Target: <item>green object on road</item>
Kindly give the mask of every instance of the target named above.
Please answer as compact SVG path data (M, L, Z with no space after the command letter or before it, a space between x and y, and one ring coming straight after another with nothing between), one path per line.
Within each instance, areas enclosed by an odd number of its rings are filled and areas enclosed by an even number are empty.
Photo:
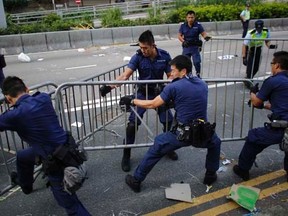
M233 184L230 190L230 193L228 197L226 197L235 201L235 202L244 208L249 210L251 212L255 210L255 205L257 200L258 200L260 192L260 189L253 187L248 186L238 185Z

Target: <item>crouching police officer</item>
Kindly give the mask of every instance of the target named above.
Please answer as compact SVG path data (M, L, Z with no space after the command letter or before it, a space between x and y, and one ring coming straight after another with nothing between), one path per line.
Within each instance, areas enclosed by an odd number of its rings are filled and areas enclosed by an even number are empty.
M214 126L207 124L207 108L208 88L206 83L197 77L190 77L186 76L191 72L192 63L189 57L183 55L179 55L170 62L171 68L171 76L174 78L172 83L168 84L158 96L151 100L130 99L129 97L124 97L120 99L120 104L128 106L132 105L148 109L153 109L164 104L169 104L172 99L175 105L176 117L178 124L175 130L163 133L157 136L154 141L154 145L149 148L142 161L135 171L133 176L131 175L127 175L125 180L129 187L136 192L140 192L140 184L160 159L167 153L178 149L182 147L193 145L196 147L208 148L206 159L206 173L203 183L209 185L216 181L217 177L216 171L217 171L219 167L220 147L221 141L214 131ZM207 126L208 134L206 137L201 131L195 133L196 138L198 134L201 138L207 137L207 140L193 140L191 132L192 127L199 124L204 127ZM188 133L185 133L187 128Z
M284 51L280 51L273 54L274 57L271 63L272 76L265 80L260 90L256 87L252 88L250 93L251 101L254 107L270 109L272 112L270 119L272 123L266 123L264 127L251 129L249 132L242 150L239 156L239 163L233 167L234 172L244 180L248 180L250 177L249 172L255 160L257 155L270 145L276 144L281 142L284 136L285 124L277 124L280 122L286 122L286 126L287 128L288 114L288 52ZM284 168L287 173L287 182L288 180L288 152L285 152L284 164ZM264 104L263 104L264 101L270 101Z
M33 175L36 156L41 157L43 161L47 161L48 157L59 147L69 142L69 137L60 125L49 95L45 93L40 93L38 92L31 96L28 94L28 90L23 81L19 78L14 76L12 77L8 76L4 81L2 91L8 103L12 106L10 110L0 115L0 131L9 130L16 131L22 140L28 143L29 147L17 152L16 159L17 172L11 172L11 182L19 185L25 194L30 194L33 190ZM48 174L48 178L51 185L51 190L58 204L65 209L68 215L89 216L89 213L79 200L75 193L70 194L63 189L63 182L64 170L62 169Z

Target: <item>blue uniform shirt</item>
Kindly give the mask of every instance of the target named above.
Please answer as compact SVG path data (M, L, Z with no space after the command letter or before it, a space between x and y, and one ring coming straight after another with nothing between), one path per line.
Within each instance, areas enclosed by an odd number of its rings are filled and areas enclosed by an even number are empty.
M257 94L257 97L262 100L265 101L269 100L271 104L271 111L275 114L280 117L280 120L284 120L288 121L288 71L283 71L279 73L270 77L265 80L260 90Z
M195 21L192 26L193 27L189 27L188 23L186 22L182 24L181 25L179 31L180 34L184 35L184 40L187 41L199 41L199 35L204 32L204 28L203 27L199 22ZM193 46L185 47L183 47L183 54L191 53L195 52L195 47L197 50L198 53L198 46L194 45Z
M53 152L58 145L64 144L67 140L66 133L60 125L49 95L45 93L41 93L31 96L27 94L20 97L17 101L13 109L7 111L0 116L0 131L7 130L16 131L20 137L32 147L36 155L41 155L44 159L49 154ZM43 147L44 147L46 152L44 152Z
M156 58L152 60L148 57L144 57L141 51L139 49L136 54L132 56L131 60L129 62L128 67L134 71L138 69L139 75L139 80L156 80L163 79L164 72L167 74L171 72L171 68L169 64L171 60L171 56L170 55L167 51L157 48L156 47L157 53L157 54Z
M185 77L179 80L175 80L164 88L160 95L160 96L167 104L170 100L174 101L176 113L177 113L177 119L179 123L187 124L193 120L199 118L207 121L207 114L208 92L208 87L206 83L198 77L194 77L190 78Z

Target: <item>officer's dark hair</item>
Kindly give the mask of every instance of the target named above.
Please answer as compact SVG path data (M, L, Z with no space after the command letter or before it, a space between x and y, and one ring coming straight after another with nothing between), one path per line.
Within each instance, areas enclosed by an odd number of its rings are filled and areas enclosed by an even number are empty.
M22 93L25 93L27 88L23 81L23 80L18 77L14 76L9 76L4 79L2 88L2 92L4 95L8 95L12 97L18 97L16 96Z
M169 62L170 65L175 65L175 66L180 72L182 69L186 69L187 73L187 74L191 72L192 70L192 63L190 58L184 55L178 55Z
M154 36L153 35L151 31L149 30L147 30L143 32L140 36L138 40L139 42L151 45L155 44Z
M191 10L187 12L186 15L186 16L189 15L196 15L195 11Z
M281 69L286 70L288 70L288 52L286 51L279 51L277 52L276 52L273 54L274 58L273 60L274 62L279 64L281 68Z

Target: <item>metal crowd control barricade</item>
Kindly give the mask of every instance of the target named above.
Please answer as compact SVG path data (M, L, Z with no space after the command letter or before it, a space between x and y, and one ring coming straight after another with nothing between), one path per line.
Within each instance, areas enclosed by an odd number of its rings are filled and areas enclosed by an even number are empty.
M99 150L121 148L128 147L123 140L126 135L126 129L129 113L122 111L118 103L121 97L136 92L135 85L140 83L145 85L152 84L166 83L170 81L149 80L151 81L132 81L114 81L84 82L64 83L57 88L55 95L56 106L58 115L61 116L61 121L65 129L71 130L78 143L82 143L86 150ZM245 87L244 82L252 82L245 79L205 79L209 87L208 117L209 121L217 123L216 130L222 141L230 141L243 140L252 126L262 125L262 123L255 123L254 118L259 119L258 115L263 116L262 112L253 113L253 108L247 105L249 98L249 91ZM162 133L162 124L159 124L157 113L152 109L148 109L141 121L141 125L136 134L135 144L129 145L129 147L146 147L152 145L155 136ZM121 87L115 89L105 97L100 96L99 87L104 84L109 85L121 85ZM132 111L138 108L133 106ZM71 103L67 99L74 101Z
M2 131L0 134L0 152L1 150L0 160L1 164L0 169L0 195L4 194L12 188L10 180L10 174L11 170L16 169L16 162L15 164L16 157L15 157L18 150L23 149L27 147L27 143L23 142L15 132L11 131ZM29 87L29 94L32 94L38 91L45 92L51 95L52 99L54 95L57 85L51 82L46 82L40 84ZM9 109L9 105L5 101L3 94L0 99L0 109L1 115ZM39 169L35 168L36 176ZM17 122L14 123L17 124Z
M203 78L246 78L246 66L243 65L242 52L242 47L244 39L234 38L223 38L213 37L210 41L204 42L201 53L202 61L201 73ZM275 44L278 46L277 49L268 49L265 44L263 45L259 69L253 80L261 79L270 75L271 71L270 63L273 57L274 52L283 50L288 51L288 39L274 38L270 38L271 44ZM251 41L265 41L265 39L251 39ZM273 35L273 31L271 34Z

